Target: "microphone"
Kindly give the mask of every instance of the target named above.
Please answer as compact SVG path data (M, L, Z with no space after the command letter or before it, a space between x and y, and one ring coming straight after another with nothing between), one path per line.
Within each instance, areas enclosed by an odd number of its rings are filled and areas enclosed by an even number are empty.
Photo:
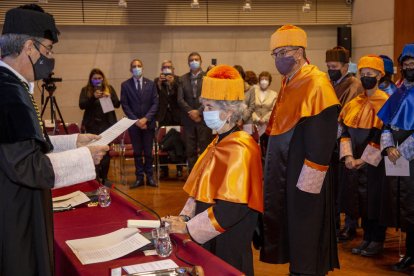
M125 193L114 185L112 185L112 188L116 190L133 201L146 209L156 216L157 218L160 222L160 227L164 227L165 226L165 222L161 220L161 218L159 214L154 210L141 202L135 199L129 195Z

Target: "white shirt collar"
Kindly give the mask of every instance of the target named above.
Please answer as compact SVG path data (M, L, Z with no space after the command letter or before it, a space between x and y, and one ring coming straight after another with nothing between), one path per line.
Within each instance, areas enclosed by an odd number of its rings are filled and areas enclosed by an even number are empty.
M32 94L34 93L34 82L28 82L22 75L9 65L3 61L1 59L0 61L0 67L4 67L13 72L20 80L28 85L29 89L29 93Z

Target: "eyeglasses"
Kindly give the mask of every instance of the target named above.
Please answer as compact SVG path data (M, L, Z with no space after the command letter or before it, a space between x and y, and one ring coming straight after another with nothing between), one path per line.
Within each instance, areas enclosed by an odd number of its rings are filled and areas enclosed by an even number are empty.
M414 62L409 62L411 63L403 63L402 65L402 69L414 69Z
M274 59L282 57L285 57L287 53L292 51L296 51L299 49L297 48L293 48L295 49L291 49L281 50L277 52L272 52L271 55Z
M33 40L35 41L35 45L36 49L40 52L40 51L36 46L36 44L38 44L42 46L46 49L46 55L48 56L52 56L54 53L52 49L53 49L53 45L51 45L47 46L43 44L39 41L37 40Z

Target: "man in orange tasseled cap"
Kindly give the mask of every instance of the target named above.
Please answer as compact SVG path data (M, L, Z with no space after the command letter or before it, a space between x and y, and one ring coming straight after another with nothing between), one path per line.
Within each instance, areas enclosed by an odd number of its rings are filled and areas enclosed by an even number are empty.
M211 69L203 80L203 86L201 94L201 101L204 108L203 117L208 127L216 131L218 135L200 156L190 174L184 188L189 197L179 217L163 218L171 224L171 232L188 233L194 241L247 275L254 275L251 243L259 214L263 211L262 167L260 148L249 133L239 130L237 123L242 118L244 107L244 82L237 70L227 65L220 65Z
M260 255L261 261L272 263L290 263L290 275L325 275L328 271L339 267L336 243L334 202L333 191L329 180L328 166L336 140L339 103L328 77L315 66L308 63L306 56L307 39L305 31L295 26L285 24L272 35L270 46L277 70L283 75L282 85L267 128L269 139L264 174L264 192L263 243Z

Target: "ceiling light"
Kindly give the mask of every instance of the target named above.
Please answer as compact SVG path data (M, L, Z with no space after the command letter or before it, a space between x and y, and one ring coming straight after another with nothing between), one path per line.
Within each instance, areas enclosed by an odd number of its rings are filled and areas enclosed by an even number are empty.
M127 8L127 1L125 0L119 0L118 5L120 7Z
M47 4L48 2L48 0L38 0L38 4L39 3Z
M198 0L192 0L191 4L191 8L196 9L194 8L199 8L200 7L199 4Z
M243 11L247 11L247 12L251 11L251 2L250 0L246 0L244 5L243 6Z
M305 0L304 3L304 5L302 7L302 12L307 13L309 13L311 10L311 3L313 3L309 0Z

